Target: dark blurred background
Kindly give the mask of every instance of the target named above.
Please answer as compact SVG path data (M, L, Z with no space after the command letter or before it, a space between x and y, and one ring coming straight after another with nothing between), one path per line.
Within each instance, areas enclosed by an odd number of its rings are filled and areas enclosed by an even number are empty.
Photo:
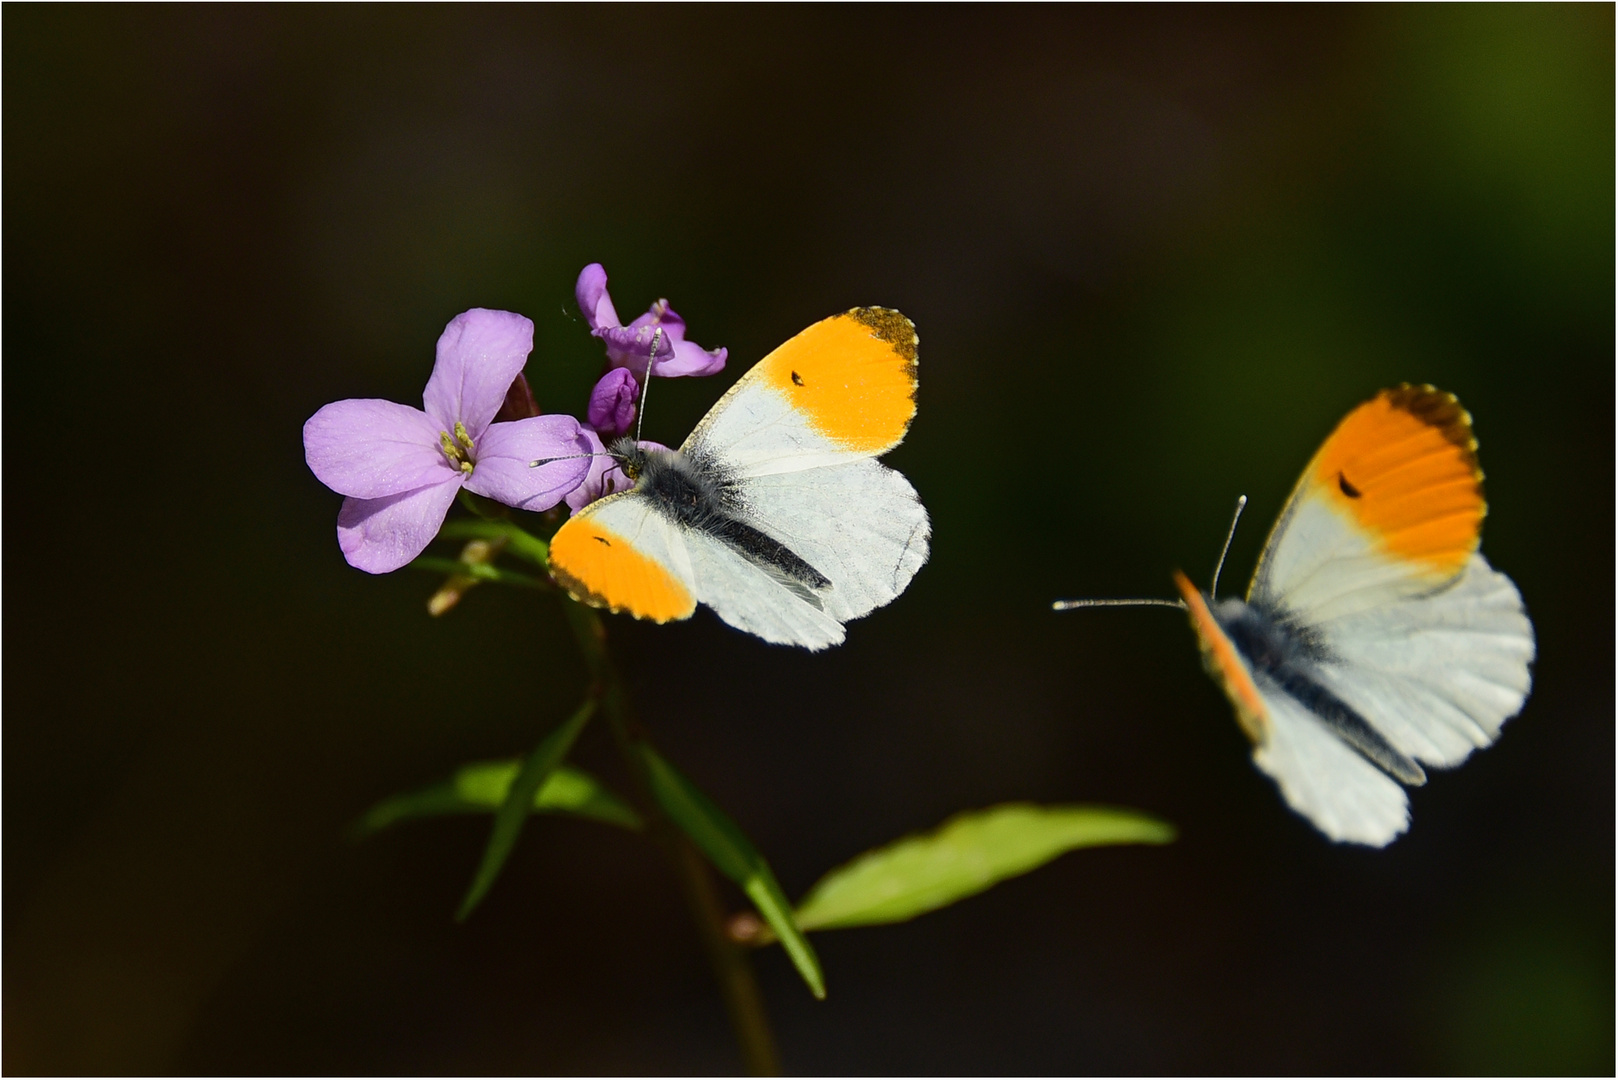
M580 413L602 357L571 301L577 270L601 260L625 319L666 295L702 344L732 350L722 377L659 383L646 436L674 443L751 361L814 320L857 304L898 306L922 334L922 410L891 463L910 476L934 516L934 556L907 592L823 656L763 646L702 613L682 626L610 625L658 741L759 842L792 896L852 854L965 809L1016 799L1112 802L1162 815L1182 830L1171 847L1088 851L908 925L820 935L831 998L814 1003L776 950L757 962L789 1070L828 1073L1249 1073L1598 1072L1614 1069L1614 14L1600 7L940 9L8 7L4 23L4 417L14 466L5 545L4 1016L6 1073L726 1073L741 1064L671 875L638 838L584 822L537 818L493 893L465 927L450 919L485 842L486 819L434 820L348 846L343 827L376 798L530 746L574 702L584 678L554 603L485 587L439 621L426 617L427 575L366 576L345 566L333 536L338 500L304 468L299 426L328 400L371 395L418 404L442 325L472 305L521 310L537 323L529 375L546 410ZM1230 564L1239 584L1298 471L1343 412L1400 380L1453 389L1474 414L1491 498L1485 553L1520 584L1540 636L1535 693L1496 747L1412 793L1413 829L1385 851L1333 846L1283 806L1200 664L1183 618L1161 611L1050 613L1057 596L1168 595L1175 566L1205 583L1236 495L1253 499ZM613 775L605 730L590 731L580 761Z

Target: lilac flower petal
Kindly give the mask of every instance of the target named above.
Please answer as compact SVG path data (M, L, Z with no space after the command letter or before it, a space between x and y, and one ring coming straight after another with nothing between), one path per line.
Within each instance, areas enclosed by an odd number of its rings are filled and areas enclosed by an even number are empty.
M655 374L661 377L704 376L715 374L723 369L728 355L728 350L724 347L714 350L706 350L694 343L681 340L674 343L674 355L672 359L658 361L655 368Z
M612 368L596 385L591 394L587 414L587 421L596 431L614 436L628 432L634 420L639 393L639 386L632 372L625 368Z
M655 328L661 326L665 332L665 339L672 342L683 341L686 327L685 320L669 307L666 299L659 299L649 310L629 324L627 328L639 330L643 327Z
M451 479L453 474L439 446L439 429L422 410L379 399L349 399L325 405L304 424L303 435L307 464L321 482L343 495L361 499L379 499Z
M490 426L476 446L476 467L465 483L469 490L514 507L536 511L549 509L585 480L592 459L581 457L531 468L533 460L590 453L594 449L576 420L569 416L554 414Z
M378 499L346 498L339 513L337 529L340 547L350 565L373 574L387 573L400 568L420 554L436 535L461 485L453 476L444 482Z
M604 326L617 327L621 323L607 291L607 276L601 264L593 263L582 269L576 284L576 300L592 332Z
M606 327L595 333L606 343L609 362L614 366L625 368L644 377L654 341L656 341L660 375L662 363L673 356L675 345L666 335L660 338L656 334L655 328L644 326L637 329L626 327Z
M615 460L605 454L605 447L599 435L587 427L580 432L590 448L587 452L598 455L588 459L589 468L585 478L576 488L565 496L564 500L572 513L576 513L584 507L602 496L605 474L618 468ZM618 469L617 476L622 477L622 472Z
M452 431L456 421L463 422L474 442L484 432L504 402L510 386L522 370L533 345L533 324L529 319L511 312L475 308L453 318L439 339L435 366L423 396L428 414L446 430Z
M622 326L606 292L606 274L600 264L590 264L581 272L576 287L576 298L590 325L592 334L604 341L609 362L613 367L628 369L638 377L647 374L653 342L657 341L657 356L651 366L658 377L714 374L722 369L728 354L724 348L710 351L685 341L686 323L662 298L627 326Z

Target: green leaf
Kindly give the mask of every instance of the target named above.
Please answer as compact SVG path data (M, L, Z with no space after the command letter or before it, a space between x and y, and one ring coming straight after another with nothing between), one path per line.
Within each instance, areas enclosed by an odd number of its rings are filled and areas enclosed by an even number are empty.
M792 915L792 909L768 865L735 823L674 767L643 742L637 745L645 763L652 793L665 812L696 844L719 870L741 887L786 949L797 970L816 998L825 998L824 980L817 956Z
M475 519L457 519L446 522L441 528L439 536L446 539L505 539L508 543L507 551L543 568L548 568L548 544L544 540L529 533L510 521Z
M525 760L496 812L491 834L478 869L456 916L456 921L464 921L496 880L531 811L536 795L570 750L577 737L596 709L596 700L590 699L583 703L568 721L545 738Z
M796 911L798 925L806 931L901 922L972 896L1006 879L1030 871L1075 848L1122 843L1166 843L1174 838L1173 826L1130 810L1093 806L1042 806L1026 803L1011 803L955 815L934 832L912 835L866 853L826 874L808 893Z
M363 838L404 819L459 814L488 813L500 807L521 766L520 758L467 764L451 778L420 789L389 797L374 805L351 829L355 839ZM566 765L559 766L535 795L533 812L566 813L638 831L643 827L642 819L631 807L586 771Z

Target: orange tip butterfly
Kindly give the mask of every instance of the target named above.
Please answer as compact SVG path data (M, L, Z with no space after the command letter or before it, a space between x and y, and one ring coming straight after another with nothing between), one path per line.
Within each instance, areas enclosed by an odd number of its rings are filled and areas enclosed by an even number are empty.
M635 486L591 503L565 523L550 542L551 569L556 580L578 600L660 623L690 617L699 603L711 607L724 622L769 641L817 650L842 642L846 623L894 600L929 557L928 515L906 478L874 460L901 442L916 411L918 340L913 324L895 310L859 307L814 324L759 361L717 402L677 451L622 440L611 449Z
M1136 603L1166 604L1187 610L1208 671L1232 701L1238 722L1253 744L1253 762L1276 781L1286 802L1333 840L1382 847L1408 829L1409 809L1404 786L1425 783L1424 766L1453 767L1497 738L1505 721L1519 713L1530 690L1536 639L1519 592L1478 551L1485 504L1470 416L1450 394L1425 386L1404 385L1381 393L1349 413L1317 451L1273 526L1244 601L1201 592L1179 571L1174 576L1184 601L1057 601L1056 609Z

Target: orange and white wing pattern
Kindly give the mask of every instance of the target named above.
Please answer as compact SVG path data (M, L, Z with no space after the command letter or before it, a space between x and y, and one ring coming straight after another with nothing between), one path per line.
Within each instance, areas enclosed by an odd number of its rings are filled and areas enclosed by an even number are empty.
M1485 505L1470 417L1453 396L1427 386L1390 389L1350 413L1317 453L1275 530L1249 595L1257 603L1291 613L1310 628L1326 657L1319 670L1322 683L1374 723L1402 753L1432 766L1453 766L1496 738L1503 723L1519 711L1531 688L1530 664L1535 654L1534 633L1516 586L1477 553Z
M662 623L689 617L695 611L697 591L688 551L679 529L647 500L631 491L595 501L569 519L550 541L550 568L558 583L582 602Z
M1303 473L1266 544L1248 594L1249 602L1305 613L1313 623L1382 604L1391 599L1431 592L1463 573L1477 547L1486 510L1470 416L1451 395L1428 386L1390 389L1352 411L1325 441Z
M878 456L901 442L916 412L918 340L913 324L896 310L860 307L815 323L773 351L745 374L709 412L682 447L682 453L720 458L737 478L799 471Z
M1477 552L1485 505L1469 416L1452 396L1427 386L1390 389L1348 414L1307 467L1266 545L1246 601L1226 600L1211 606L1181 575L1177 579L1209 668L1229 696L1254 747L1254 762L1277 781L1287 802L1334 839L1381 846L1408 827L1408 804L1401 785L1426 782L1421 764L1451 767L1496 739L1505 721L1519 712L1530 690L1534 633L1516 586Z

